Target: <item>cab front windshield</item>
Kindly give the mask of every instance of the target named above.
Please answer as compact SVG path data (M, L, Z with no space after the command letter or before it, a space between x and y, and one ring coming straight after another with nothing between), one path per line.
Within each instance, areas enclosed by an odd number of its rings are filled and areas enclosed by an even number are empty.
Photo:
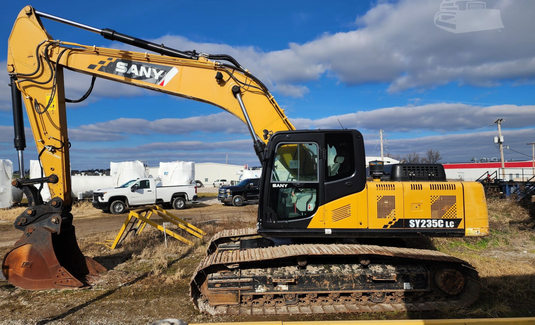
M121 188L126 188L134 184L137 180L131 180L126 183L118 187Z
M319 159L318 157L319 147L317 143L282 143L277 146L271 174L271 185L269 193L269 207L276 213L278 221L284 221L302 219L311 217L316 212L318 205L319 174L318 167Z

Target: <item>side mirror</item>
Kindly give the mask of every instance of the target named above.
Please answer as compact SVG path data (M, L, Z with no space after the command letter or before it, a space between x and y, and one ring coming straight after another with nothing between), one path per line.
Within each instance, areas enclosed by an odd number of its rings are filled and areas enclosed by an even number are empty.
M138 187L138 185L136 184L131 187L131 192L133 192L137 191Z

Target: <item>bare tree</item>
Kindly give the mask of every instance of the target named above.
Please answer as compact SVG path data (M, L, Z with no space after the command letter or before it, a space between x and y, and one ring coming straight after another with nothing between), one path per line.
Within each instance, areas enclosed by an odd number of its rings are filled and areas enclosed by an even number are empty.
M387 157L394 159L398 161L402 162L404 158L403 158L398 154L395 155L391 153L387 153L386 156Z
M408 163L419 163L421 162L421 158L419 154L420 153L415 152L411 153L410 153L406 156L402 158Z
M429 149L426 154L426 157L423 157L421 160L422 163L436 164L437 163L442 159L438 150L436 151L432 149Z

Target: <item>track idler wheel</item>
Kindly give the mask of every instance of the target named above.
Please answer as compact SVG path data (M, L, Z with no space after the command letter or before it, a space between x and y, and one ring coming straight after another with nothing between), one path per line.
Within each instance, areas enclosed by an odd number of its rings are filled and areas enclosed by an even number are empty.
M453 268L444 268L436 271L434 277L436 286L445 293L449 295L456 295L462 293L466 285L466 279L464 275L458 270Z
M66 230L62 230L59 235L46 228L28 226L22 237L11 251L6 254L2 264L2 273L11 284L24 289L32 290L55 289L68 289L88 287L87 276L107 271L104 267L90 258L83 256L77 244L73 226Z

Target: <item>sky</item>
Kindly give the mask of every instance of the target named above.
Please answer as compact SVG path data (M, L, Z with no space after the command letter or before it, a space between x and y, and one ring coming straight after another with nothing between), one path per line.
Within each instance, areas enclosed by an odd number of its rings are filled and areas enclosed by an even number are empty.
M486 8L463 10L470 1L457 1L455 30L441 28L435 23L443 0L357 1L236 1L223 5L218 1L112 1L34 1L30 4L40 11L101 29L106 28L180 50L230 54L267 86L297 129L356 128L364 134L367 156L381 156L379 134L383 130L384 154L402 157L414 152L424 156L429 149L439 150L443 164L501 157L493 138L498 135L496 120L501 117L506 160L531 160L532 147L526 143L535 142L535 44L533 40L535 0L485 0ZM108 81L97 79L92 95L81 104L67 104L67 111L72 169L109 168L110 162L141 160L152 166L171 161L211 162L258 166L248 131L244 124L231 114L210 105ZM0 74L0 159L11 159L17 171L17 153L13 146L13 123L9 77L6 70ZM94 33L44 19L45 28L55 39L102 47L133 49L120 43L107 40ZM0 18L0 65L6 67L8 38L15 19L27 2L14 0L4 3ZM66 96L73 99L81 96L89 86L91 77L69 71L66 75ZM26 169L37 154L28 121L25 115L27 147L24 153Z

